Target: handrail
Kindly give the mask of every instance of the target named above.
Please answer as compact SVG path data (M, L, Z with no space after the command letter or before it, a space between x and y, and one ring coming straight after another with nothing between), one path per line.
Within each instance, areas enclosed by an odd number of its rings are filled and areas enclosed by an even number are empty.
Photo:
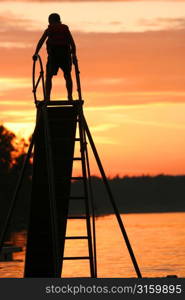
M34 101L36 106L37 106L39 99L38 101L37 96L36 94L37 90L40 80L42 81L43 98L45 100L46 97L44 96L46 95L45 92L44 74L43 66L41 58L38 54L37 56L38 58L36 61L35 59L33 63L32 76L32 81L33 89L32 91L34 95ZM35 74L36 72L36 62L39 61L40 69L40 74L36 82L36 78L35 80L36 74Z
M46 99L46 94L44 78L44 71L42 61L40 55L37 55L37 59L33 61L32 78L32 84L33 88L32 93L33 91L35 105L38 106L38 103ZM78 65L78 60L75 56L75 58L73 61L73 63L75 68L76 86L77 84L78 99L81 100L82 100L82 96L80 78L80 71ZM36 94L38 86L40 82L40 79L42 82L43 98L42 100L38 100L37 98L37 94ZM40 74L36 82L35 76L36 78L36 62L39 61L40 69Z
M73 63L75 68L75 72L76 80L77 88L78 96L79 100L82 100L81 84L80 81L80 71L78 65L78 60L75 56L75 60L74 58Z

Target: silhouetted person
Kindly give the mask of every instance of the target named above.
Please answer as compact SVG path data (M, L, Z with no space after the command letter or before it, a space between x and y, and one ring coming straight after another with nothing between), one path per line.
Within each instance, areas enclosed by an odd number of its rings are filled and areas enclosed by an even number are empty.
M37 45L35 53L33 56L33 60L37 60L37 55L42 46L46 39L47 39L46 43L47 47L48 59L46 67L46 101L50 101L50 96L52 85L52 79L53 75L56 75L60 67L64 73L64 77L66 81L66 85L68 96L68 100L73 100L72 93L73 85L71 76L72 58L75 64L76 58L76 47L72 36L67 25L61 23L59 14L53 13L50 14L48 19L50 24L43 34Z

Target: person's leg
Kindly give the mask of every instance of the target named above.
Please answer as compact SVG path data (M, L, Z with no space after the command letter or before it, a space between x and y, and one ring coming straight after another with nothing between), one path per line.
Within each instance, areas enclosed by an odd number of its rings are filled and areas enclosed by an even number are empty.
M46 74L45 88L46 90L46 101L50 101L50 97L52 85L52 75L48 74Z
M66 85L68 96L68 100L73 100L72 92L73 90L73 85L71 76L71 72L69 70L68 72L64 72L64 77L66 81Z
M45 83L46 101L50 101L50 98L52 86L52 77L57 74L59 68L58 63L54 55L48 55L48 59L46 67L46 78Z

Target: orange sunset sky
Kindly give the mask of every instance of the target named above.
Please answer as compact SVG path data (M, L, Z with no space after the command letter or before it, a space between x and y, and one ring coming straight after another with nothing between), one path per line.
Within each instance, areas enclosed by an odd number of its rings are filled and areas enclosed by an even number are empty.
M27 137L33 132L35 117L35 109L33 101L31 81L32 59L36 44L42 33L48 25L47 18L50 13L55 12L60 14L63 22L69 26L77 46L77 53L81 75L82 94L85 101L84 111L89 125L107 174L111 176L119 175L139 175L146 174L155 175L160 173L169 174L185 174L185 1L87 1L79 1L0 1L1 36L0 41L0 104L1 108L0 122L17 134ZM61 70L59 74L53 81L54 85L52 99L65 99L66 93ZM45 45L41 51L42 59L46 61ZM92 173L98 174L93 162ZM76 96L76 84L74 88Z

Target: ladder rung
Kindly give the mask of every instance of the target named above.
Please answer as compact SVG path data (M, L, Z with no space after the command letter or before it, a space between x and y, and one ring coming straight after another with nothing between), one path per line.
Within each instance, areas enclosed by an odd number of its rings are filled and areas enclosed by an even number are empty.
M66 237L64 238L66 239L88 239L88 236L68 236Z
M87 217L85 216L68 216L67 219L87 219Z
M83 177L71 177L71 180L83 180Z
M80 257L63 257L63 260L83 260L90 259L90 257L86 256L82 256Z

